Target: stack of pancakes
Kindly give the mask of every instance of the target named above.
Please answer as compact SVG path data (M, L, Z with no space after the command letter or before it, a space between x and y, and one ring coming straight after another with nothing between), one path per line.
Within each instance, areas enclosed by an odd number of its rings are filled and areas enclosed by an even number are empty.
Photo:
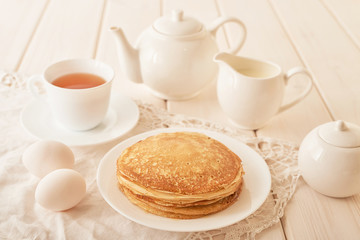
M161 133L138 142L124 150L117 161L117 176L120 188L130 201L148 212L165 217L184 219L196 218L220 211L226 208L235 202L241 190L243 170L240 158L223 144L218 141L200 133L190 132L177 132L173 133Z

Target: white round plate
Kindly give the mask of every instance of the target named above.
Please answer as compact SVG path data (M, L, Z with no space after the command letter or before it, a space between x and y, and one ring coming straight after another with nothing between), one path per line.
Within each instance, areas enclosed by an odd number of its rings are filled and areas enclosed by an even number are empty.
M100 162L97 173L97 181L100 192L107 203L115 210L124 216L133 221L151 228L170 231L187 232L204 231L224 227L235 223L247 217L257 210L263 203L266 199L270 191L271 183L271 176L267 165L261 156L252 149L239 141L223 134L205 130L189 128L169 128L165 129L159 129L143 133L130 138L120 143L107 153ZM116 160L124 149L141 140L153 135L164 132L178 132L180 131L201 132L221 142L229 148L242 159L245 173L243 187L238 199L235 203L226 209L217 213L196 219L183 220L167 218L148 213L130 202L123 193L119 190L116 175Z
M135 127L139 118L139 110L135 102L128 97L118 94L112 94L109 110L103 122L93 129L86 131L72 131L63 127L52 118L52 115L46 103L36 100L33 101L24 108L21 114L20 119L23 127L32 135L41 139L49 139L59 141L70 146L82 146L93 145L108 142L117 138L125 134Z

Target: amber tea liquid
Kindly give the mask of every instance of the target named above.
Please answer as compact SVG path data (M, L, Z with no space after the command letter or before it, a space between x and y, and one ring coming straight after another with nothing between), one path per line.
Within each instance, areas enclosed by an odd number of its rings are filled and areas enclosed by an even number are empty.
M104 84L106 81L102 78L96 75L87 73L74 73L70 74L64 75L56 79L51 83L54 85L62 88L75 89L82 89L91 88Z

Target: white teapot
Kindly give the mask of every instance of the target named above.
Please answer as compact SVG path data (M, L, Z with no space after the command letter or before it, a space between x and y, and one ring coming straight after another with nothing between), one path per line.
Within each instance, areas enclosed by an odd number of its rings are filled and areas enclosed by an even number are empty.
M348 197L360 192L360 127L351 123L340 120L333 122L325 123L312 130L304 139L300 146L298 160L299 168L304 179L313 189L325 195L333 197Z
M118 27L111 27L110 29L115 35L118 48L118 53L120 61L121 69L131 81L138 83L143 83L157 96L165 99L174 100L178 100L187 99L195 96L209 83L216 78L217 70L217 64L213 62L214 55L219 51L215 39L216 32L224 23L233 22L241 26L243 30L242 37L229 52L234 53L238 52L245 40L246 34L246 29L244 25L240 20L230 17L219 17L207 28L196 19L184 16L182 10L173 10L170 16L165 16L156 20L153 25L146 29L139 37L134 48L128 42L122 30Z

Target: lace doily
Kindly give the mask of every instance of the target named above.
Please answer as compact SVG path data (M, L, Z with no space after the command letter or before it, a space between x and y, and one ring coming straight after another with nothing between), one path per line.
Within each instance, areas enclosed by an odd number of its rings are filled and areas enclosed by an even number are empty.
M229 240L254 239L256 234L278 222L284 213L284 209L294 193L299 175L297 164L297 155L298 149L296 145L284 141L262 137L245 137L235 128L201 119L168 113L167 111L142 102L137 101L140 111L140 119L137 127L125 136L110 143L97 146L85 147L73 149L76 158L75 169L85 177L87 184L87 195L79 205L65 212L55 213L42 208L36 204L33 194L39 180L29 174L21 163L21 155L28 145L36 141L21 128L19 121L19 116L22 109L32 98L26 90L23 77L18 74L0 73L0 123L1 135L5 136L0 144L0 205L5 207L0 208L0 239L113 239L185 239L189 240L222 239ZM255 213L243 220L230 226L212 231L188 233L180 233L161 231L145 227L130 221L114 211L102 198L97 188L96 181L96 174L97 166L103 155L119 142L130 136L146 131L158 128L168 128L170 127L189 127L207 129L225 134L243 142L258 152L265 160L269 167L272 178L271 192L264 203Z

